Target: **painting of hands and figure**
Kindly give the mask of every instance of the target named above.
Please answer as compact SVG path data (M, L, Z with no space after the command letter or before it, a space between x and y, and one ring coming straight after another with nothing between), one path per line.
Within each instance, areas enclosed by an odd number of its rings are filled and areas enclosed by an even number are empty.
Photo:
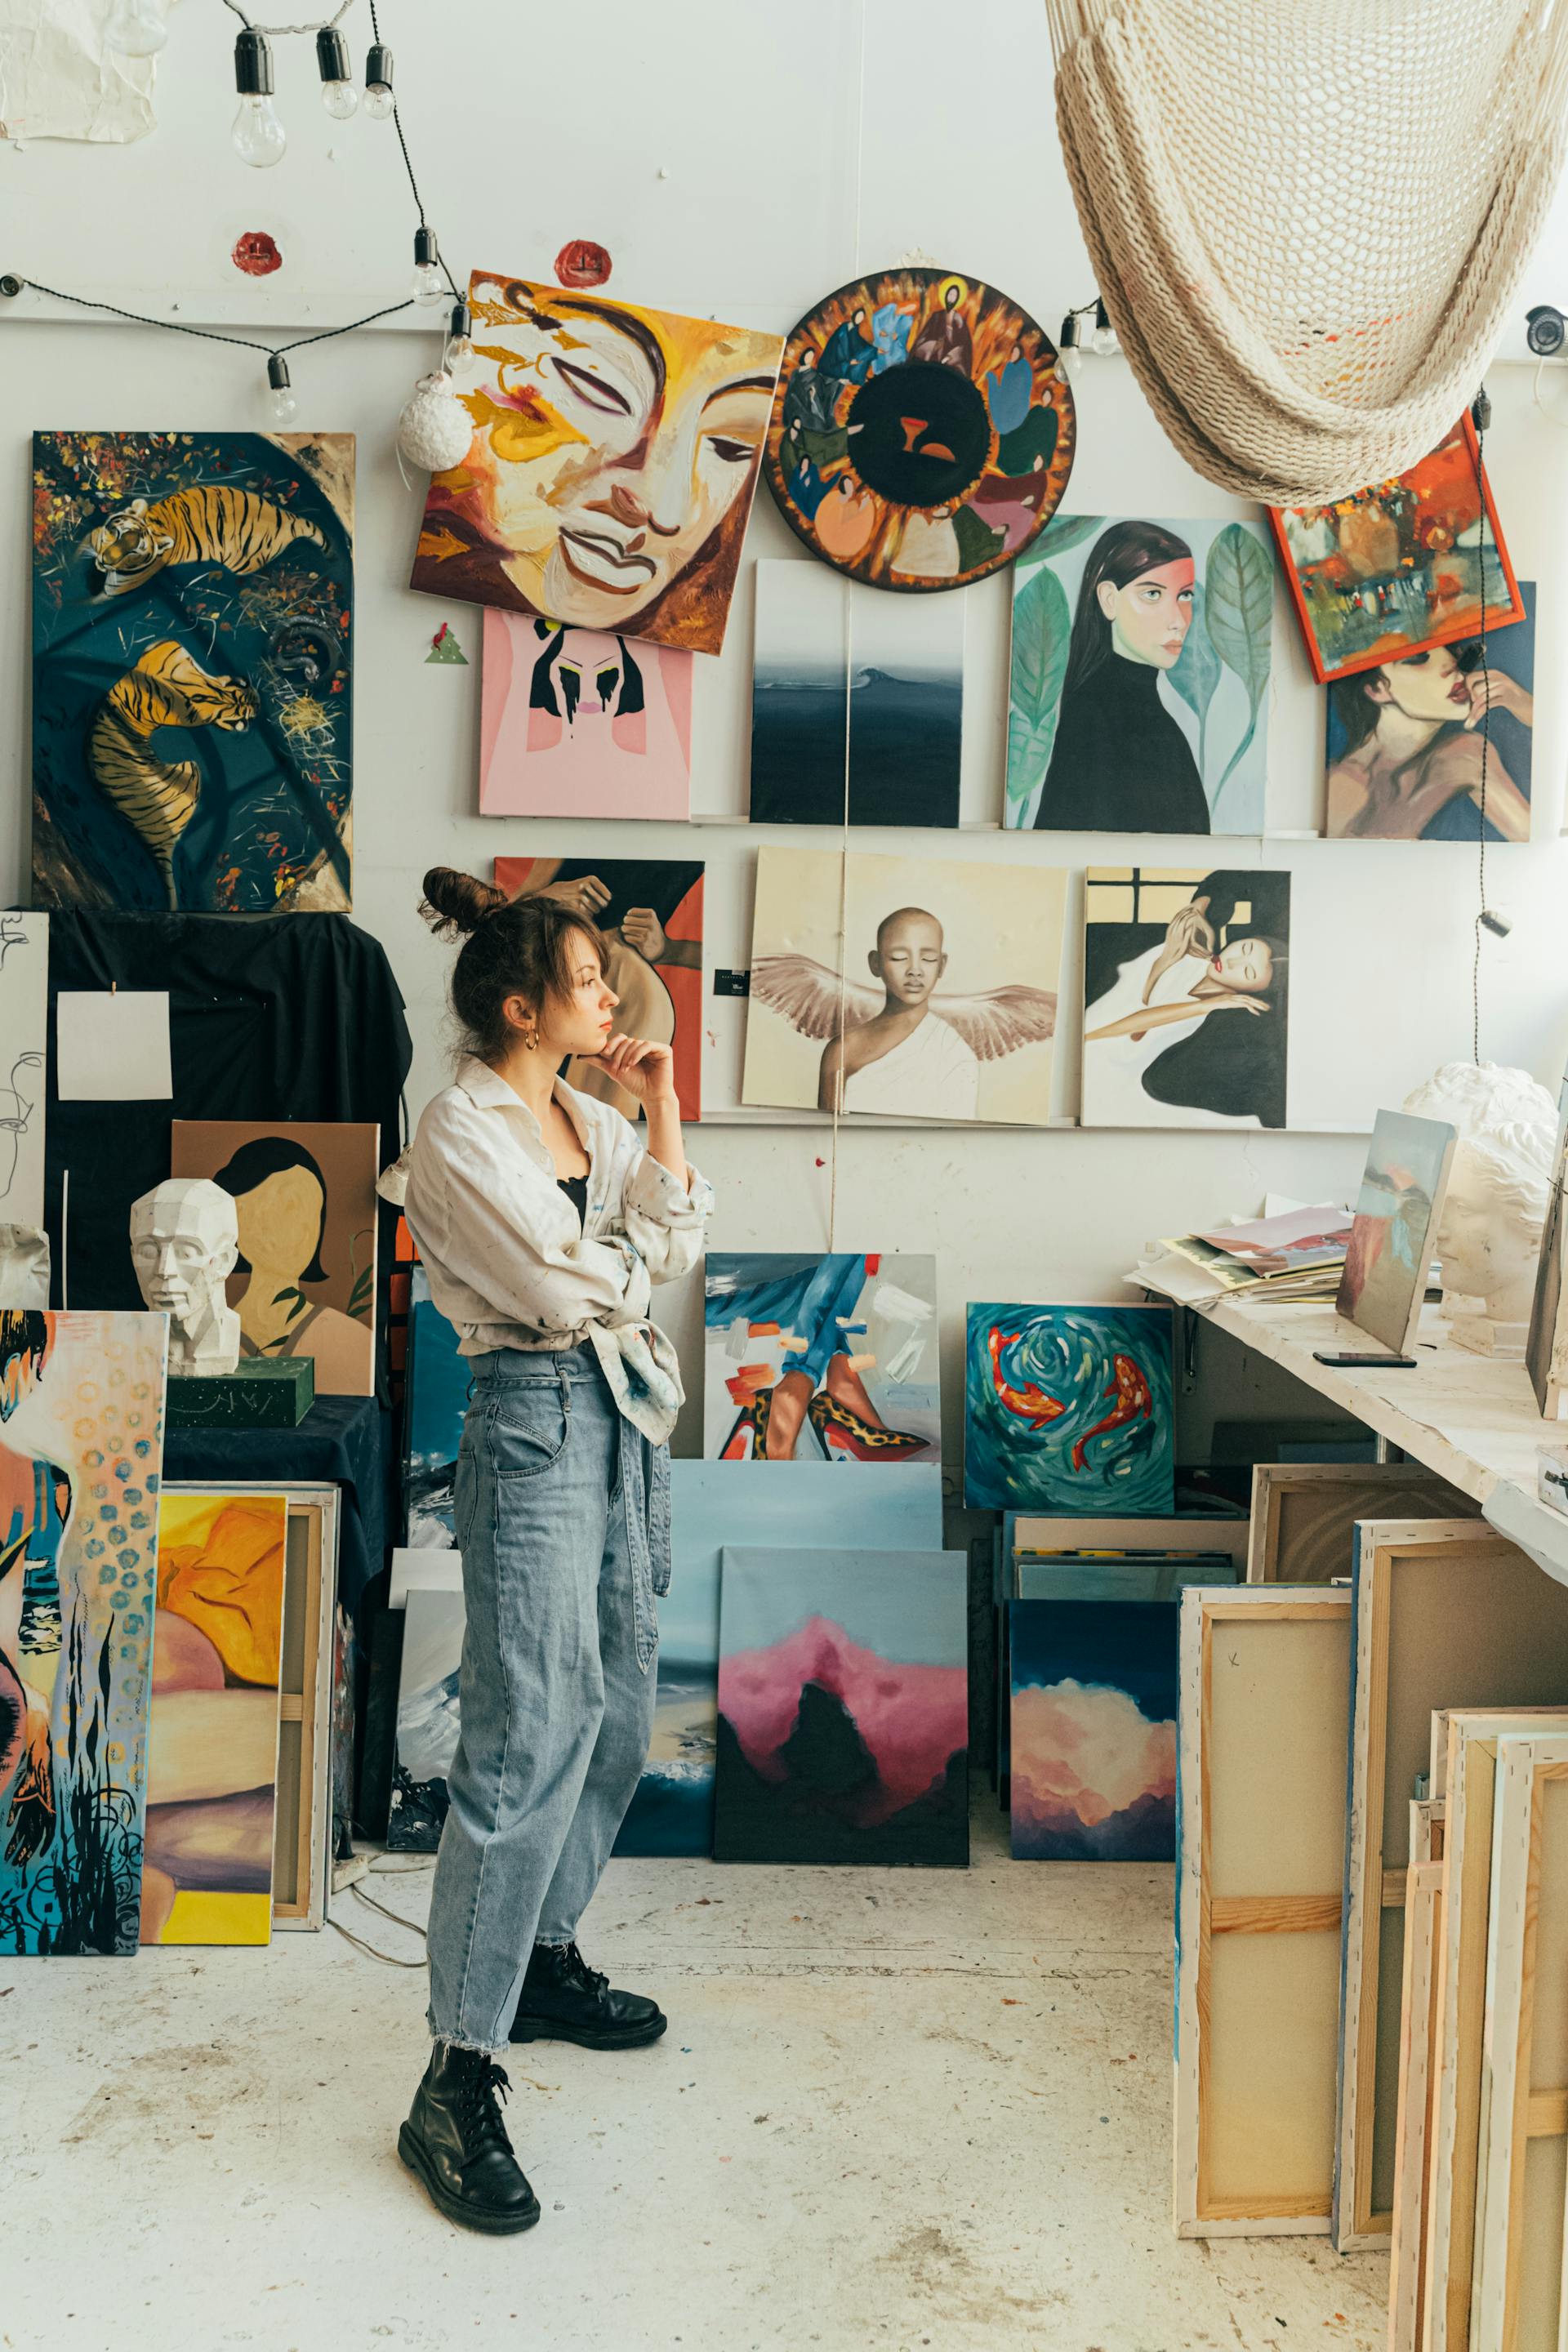
M960 1122L979 1119L1043 1125L1048 1122L1065 878L1060 871L850 855L842 863L837 853L768 848L759 857L742 1100Z
M1057 515L1028 550L1014 572L1005 819L1007 826L1055 830L1258 834L1264 830L1266 700L1272 659L1273 562L1263 532L1252 523Z
M240 913L346 908L351 905L352 649L354 442L345 435L40 433L34 437L33 699L33 890L39 904Z
M1070 390L1056 374L1056 351L1034 319L990 285L934 268L910 267L845 285L816 307L788 336L767 438L766 474L780 512L816 555L874 586L913 592L950 590L1013 561L1054 510L1065 488L1074 454L1075 421Z
M936 1464L941 1457L934 1261L931 1257L838 1252L826 1255L709 1253L706 1278L705 1455L721 1461Z
M700 863L662 859L575 859L497 857L494 866L494 884L510 898L541 895L567 907L595 929L604 951L605 978L618 999L616 1027L672 1048L682 1118L695 1122L700 1116L703 867ZM642 1113L639 1100L604 1074L593 1059L574 1057L563 1073L572 1086L612 1105L635 1124Z
M1135 868L1089 868L1086 877L1085 1022L1082 1071L1082 1122L1087 1127L1280 1127L1287 1123L1287 1092L1290 878L1285 872L1240 869L1196 873Z
M475 426L468 457L432 478L410 584L417 590L687 650L714 654L721 650L776 381L783 341L775 335L645 309L485 270L473 271L468 289L474 357L456 369L456 392Z

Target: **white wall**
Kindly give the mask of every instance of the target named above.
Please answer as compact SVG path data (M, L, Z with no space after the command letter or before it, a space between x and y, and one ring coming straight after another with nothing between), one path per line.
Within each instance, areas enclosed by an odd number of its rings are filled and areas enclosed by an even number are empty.
M782 330L844 278L913 252L990 278L1054 326L1093 290L1057 149L1040 0L972 0L960 20L931 0L607 1L554 16L486 0L439 9L388 3L383 11L426 203L459 281L470 262L543 276L569 236L595 236L612 251L616 294ZM274 173L249 173L229 148L231 17L215 6L184 5L160 69L158 132L129 150L49 143L0 147L0 267L128 304L272 336L370 310L406 290L413 223L389 126L330 124L318 104L309 43L279 44L279 81L291 150ZM359 435L355 919L386 944L416 1034L410 1113L444 1080L442 1003L447 957L414 916L423 868L445 861L487 874L498 851L659 855L684 845L671 827L481 819L475 814L479 614L405 590L423 486L405 487L391 447L395 411L433 346L401 322L296 356L302 425ZM844 1132L838 1153L836 1237L841 1245L939 1249L947 1301L950 1413L965 1296L1110 1297L1143 1241L1286 1192L1314 1199L1352 1185L1364 1148L1357 1133L1112 1134L901 1129ZM1292 1008L1301 1114L1318 1127L1360 1129L1441 1059L1468 1053L1475 857L1456 845L1315 842L1324 714L1282 604L1269 730L1269 830L1290 838L1225 845L1229 861L1287 864L1295 877ZM141 429L264 426L260 361L221 346L74 319L41 303L0 326L0 901L26 895L26 435L37 426ZM1534 404L1530 370L1498 365L1489 461L1517 570L1540 583L1535 844L1489 852L1490 898L1512 918L1510 938L1485 947L1482 1052L1556 1082L1567 1040L1562 954L1564 592L1559 550L1568 482L1568 432ZM719 1246L825 1244L833 1178L826 1130L752 1113L703 1128L697 1155L719 1188ZM1085 363L1069 509L1207 515L1242 511L1174 457L1121 361ZM749 561L723 658L698 663L694 802L714 816L743 807L752 608ZM965 805L999 811L1005 704L1006 580L992 579L968 595ZM751 859L759 838L801 837L713 821L694 836L709 865L710 963L744 963ZM1193 861L1192 841L967 832L950 837L952 855L1060 864ZM279 236L286 268L258 286L227 263L235 236L259 226ZM761 492L746 552L806 561ZM426 667L428 638L448 618L472 666ZM736 1034L712 1003L714 1097L723 1094ZM1062 1053L1061 1108L1071 1111L1076 1055ZM369 32L359 6L345 24L357 56ZM1561 369L1542 394L1568 412ZM1568 293L1543 275L1528 299Z

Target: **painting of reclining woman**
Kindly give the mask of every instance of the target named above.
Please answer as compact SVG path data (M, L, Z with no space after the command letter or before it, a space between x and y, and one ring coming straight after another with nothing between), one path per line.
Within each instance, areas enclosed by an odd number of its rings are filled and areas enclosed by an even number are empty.
M759 856L742 1101L952 1122L1048 1123L1066 876L1054 869L769 847Z
M1132 868L1090 868L1086 876L1085 1019L1082 1068L1082 1123L1089 1127L1285 1127L1287 1093L1290 877L1283 872L1240 869L1200 873Z

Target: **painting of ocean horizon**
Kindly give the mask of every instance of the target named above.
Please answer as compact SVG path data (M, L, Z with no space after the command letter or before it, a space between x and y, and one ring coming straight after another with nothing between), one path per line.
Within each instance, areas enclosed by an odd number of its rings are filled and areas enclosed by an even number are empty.
M1173 1858L1179 1603L1062 1601L1014 1601L1008 1609L1011 1679L1010 1788L1013 1855L1019 1860L1168 1862Z
M1173 1316L1167 1306L1037 1306L978 1301L967 1307L965 1501L969 1507L1116 1516L1173 1513L1174 1494Z
M817 563L762 560L756 569L750 815L754 824L862 824L952 826L958 824L963 697L964 608L958 598L910 599L893 605L884 593L857 585Z

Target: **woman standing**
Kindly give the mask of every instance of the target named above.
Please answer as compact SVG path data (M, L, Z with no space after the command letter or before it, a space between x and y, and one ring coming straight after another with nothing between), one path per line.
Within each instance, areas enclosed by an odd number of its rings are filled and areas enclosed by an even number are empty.
M616 1034L598 935L570 909L544 898L517 900L444 867L425 877L425 916L442 935L466 934L450 987L468 1047L455 1082L426 1107L408 1156L406 1213L437 1307L456 1327L475 1378L457 1467L455 1522L466 1600L459 1743L451 1770L428 1928L433 2051L398 2147L448 2218L498 2234L531 2227L541 2209L512 2153L498 2102L508 2078L494 2061L510 2038L623 2049L657 2040L667 2021L652 2000L612 1990L577 1952L575 1926L599 1880L646 1759L656 1694L657 1595L669 1584L668 1438L683 1398L673 1348L648 1318L651 1283L685 1275L700 1259L711 1192L685 1160L668 1046ZM622 1116L553 1076L568 1055L593 1058L644 1108L646 1143Z

